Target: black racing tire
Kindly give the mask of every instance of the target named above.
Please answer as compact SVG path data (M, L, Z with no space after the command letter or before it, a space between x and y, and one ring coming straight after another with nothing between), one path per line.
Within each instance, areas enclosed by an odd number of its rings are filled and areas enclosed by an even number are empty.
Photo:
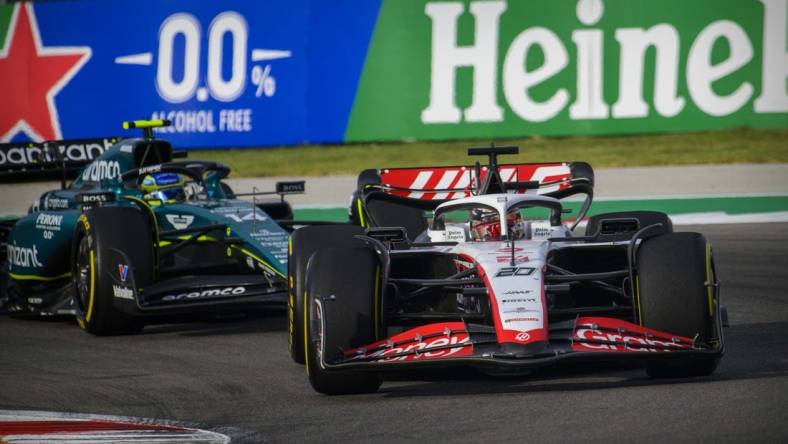
M292 220L294 216L293 210L290 204L285 201L276 201L272 202L265 202L257 203L257 207L266 213L271 218L275 220Z
M138 288L143 288L152 281L154 260L152 231L147 215L137 208L99 207L82 214L78 220L74 240L72 267L72 282L77 323L84 330L98 336L130 334L139 333L144 326L144 318L121 312L115 305L113 286L117 286L121 281L118 275L117 250L122 251L129 261L128 267Z
M715 282L713 259L710 246L704 236L698 233L681 232L654 237L643 242L637 253L637 306L640 323L646 327L690 338L697 337L699 342L707 344L715 338L715 320L718 309L713 287L707 284ZM719 356L702 358L690 357L681 359L673 358L669 360L652 360L647 363L647 374L652 377L677 377L704 376L713 373L719 363Z
M299 364L305 364L304 331L304 318L306 300L304 296L307 264L311 255L321 249L346 245L364 244L353 236L365 233L361 227L348 225L330 225L328 226L311 226L298 229L291 236L289 240L288 275L289 290L288 301L288 345L292 360Z
M655 211L629 211L627 212L615 212L598 214L589 218L586 228L585 235L592 236L596 234L602 226L603 221L616 222L620 222L633 219L637 221L637 226L632 228L636 231L628 231L613 233L600 233L601 236L608 238L607 240L630 240L637 230L638 230L657 223L662 223L662 234L673 233L673 228L672 223L667 214Z
M380 264L375 252L368 247L321 249L311 257L309 264L307 290L309 306L307 329L307 370L311 384L317 392L329 395L368 393L377 391L383 381L376 372L352 370L326 370L321 362L331 362L342 357L342 351L364 346L377 340L376 326L380 322L378 313L380 290ZM321 349L325 354L321 361Z

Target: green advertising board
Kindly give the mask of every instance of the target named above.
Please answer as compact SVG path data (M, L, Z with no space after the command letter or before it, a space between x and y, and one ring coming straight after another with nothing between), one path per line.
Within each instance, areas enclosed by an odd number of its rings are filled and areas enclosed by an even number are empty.
M627 0L419 1L385 0L381 6L345 135L345 141L513 137L517 136L637 133L708 130L740 126L788 128L788 94L785 87L788 74L788 0Z

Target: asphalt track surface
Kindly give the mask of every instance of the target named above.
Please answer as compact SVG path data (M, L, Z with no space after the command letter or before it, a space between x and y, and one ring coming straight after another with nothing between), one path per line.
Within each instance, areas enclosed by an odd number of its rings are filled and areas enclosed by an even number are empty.
M679 227L704 232L712 240L722 285L723 304L728 307L731 326L727 330L727 353L713 377L683 380L650 380L641 368L614 366L573 366L526 377L495 378L468 372L399 375L388 379L377 394L328 398L312 391L301 367L290 362L286 345L286 320L282 312L271 312L247 317L150 326L139 336L98 338L83 333L69 320L14 319L0 316L0 408L108 414L172 420L230 434L234 442L351 441L413 442L436 441L507 442L683 442L712 441L735 442L788 442L788 224Z

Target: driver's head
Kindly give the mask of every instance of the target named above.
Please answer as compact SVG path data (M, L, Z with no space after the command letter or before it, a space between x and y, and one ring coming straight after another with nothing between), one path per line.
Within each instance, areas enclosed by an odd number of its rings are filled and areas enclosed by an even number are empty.
M499 215L496 211L489 210L478 208L471 210L470 225L471 238L476 241L495 241L500 240L501 234Z
M496 241L501 240L501 228L500 219L497 212L483 209L474 209L471 213L470 231L473 239L479 241ZM507 214L506 220L507 224L507 228L510 238L518 240L526 237L526 230L521 216L519 211L512 211Z
M142 181L140 187L145 199L149 201L158 201L161 203L171 203L185 200L186 196L184 189L184 183L177 173L153 173L145 176Z

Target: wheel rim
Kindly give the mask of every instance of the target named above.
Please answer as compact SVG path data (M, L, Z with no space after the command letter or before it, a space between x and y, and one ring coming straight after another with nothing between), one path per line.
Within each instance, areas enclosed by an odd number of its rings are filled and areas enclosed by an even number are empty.
M315 352L316 362L321 367L323 361L322 357L324 334L324 326L322 316L322 305L320 299L314 299L312 306L313 315L310 321L312 325L310 329L311 333L311 339L316 348Z
M78 247L77 253L75 281L76 287L76 300L80 314L84 317L87 305L89 304L90 294L90 280L91 266L90 262L88 241L87 236L83 236L80 240Z

